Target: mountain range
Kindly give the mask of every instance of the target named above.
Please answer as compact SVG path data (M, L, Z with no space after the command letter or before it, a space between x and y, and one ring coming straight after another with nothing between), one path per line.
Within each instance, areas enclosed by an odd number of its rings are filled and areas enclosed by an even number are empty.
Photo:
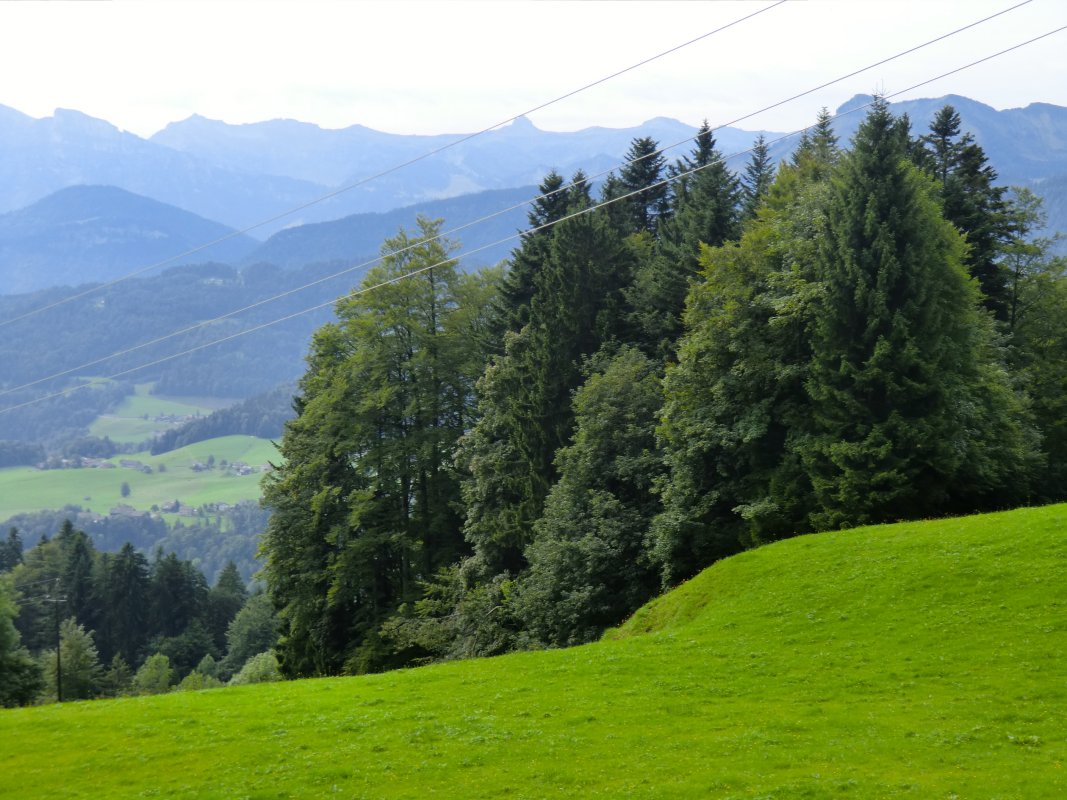
M695 127L661 117L631 129L590 128L572 133L541 131L524 117L482 135L405 136L384 133L357 125L335 131L286 119L236 126L194 115L144 139L76 111L57 110L51 118L35 119L0 105L0 294L31 291L52 285L107 281L226 236L227 241L174 262L216 261L239 266L267 261L286 267L371 256L400 225L411 226L417 213L444 218L449 230L493 214L492 220L459 232L465 251L485 247L469 264L491 263L507 255L514 242L495 243L524 227L525 210L517 206L536 195L535 186L551 168L568 176L579 168L593 176L617 167L635 136L652 136L674 158L688 152ZM986 150L1003 183L1025 185L1045 195L1052 229L1067 227L1067 108L1041 103L1000 111L966 97L950 96L893 103L895 113L908 115L918 135L941 106L951 103L961 115L964 126ZM742 171L757 132L726 127L716 131L717 145L735 171ZM853 134L871 97L859 94L839 107L834 127L843 143ZM765 131L774 158L786 158L798 136Z

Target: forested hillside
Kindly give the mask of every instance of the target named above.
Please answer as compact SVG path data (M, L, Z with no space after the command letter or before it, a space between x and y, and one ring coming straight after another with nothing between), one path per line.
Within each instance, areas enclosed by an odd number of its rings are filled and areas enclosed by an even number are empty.
M789 160L776 166L761 139L740 176L729 169L706 126L687 155L669 163L651 136L633 139L625 167L595 188L583 173L549 174L529 215L529 228L503 269L461 273L443 221L426 219L382 243L382 261L334 308L335 319L315 331L275 466L262 485L271 517L260 545L266 590L279 615L278 659L288 677L370 672L433 661L592 641L660 591L739 551L797 534L909 518L926 518L1062 499L1067 462L1064 403L1067 368L1067 283L1063 260L1052 255L1040 200L1024 189L1007 189L952 107L943 107L918 130L876 98L850 143L840 142L825 109ZM207 267L211 286L240 285L248 276Z
M265 481L265 500L274 512L262 544L267 585L282 618L281 664L288 676L364 672L435 660L591 641L659 591L744 548L810 531L998 508L1062 497L1067 445L1062 429L1067 337L1065 266L1034 233L1044 224L1039 200L1026 191L1008 191L950 106L914 130L877 98L848 146L838 140L825 110L789 161L776 168L761 140L740 178L727 168L706 126L688 155L668 163L650 136L633 140L625 167L604 182L596 198L584 174L549 175L503 278L458 275L433 221L384 244L385 261L364 284L391 283L338 303L336 320L317 331L281 448L285 463Z
M0 706L24 704L40 700L72 700L167 691L177 684L193 690L219 684L237 673L249 659L270 649L276 638L274 618L266 595L250 595L233 562L223 565L212 587L195 565L159 548L150 560L128 543L110 554L97 550L89 536L66 521L53 538L45 536L24 554L19 532L11 528L0 547ZM18 602L16 615L11 614L12 591Z

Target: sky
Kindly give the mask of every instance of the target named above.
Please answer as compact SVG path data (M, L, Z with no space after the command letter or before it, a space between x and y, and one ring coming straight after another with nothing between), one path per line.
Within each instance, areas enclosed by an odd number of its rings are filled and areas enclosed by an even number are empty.
M334 129L359 124L391 133L466 133L487 128L748 15L756 16L529 115L540 129L566 131L593 126L630 127L657 116L721 125L1017 4L1019 0L791 0L776 6L771 0L601 1L450 0L422 2L235 0L70 2L0 2L0 103L35 117L49 117L57 107L76 109L144 137L194 113L236 124L288 117ZM834 109L856 93L893 93L1067 24L1067 1L1033 1L967 32L737 124L742 129L784 131L809 125L822 105ZM905 94L899 99L962 94L1001 109L1041 102L1067 106L1067 30L1035 44Z

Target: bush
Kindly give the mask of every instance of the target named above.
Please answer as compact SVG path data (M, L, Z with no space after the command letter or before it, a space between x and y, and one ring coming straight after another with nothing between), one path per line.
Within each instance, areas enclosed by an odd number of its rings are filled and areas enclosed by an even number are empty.
M230 681L230 685L241 685L257 683L278 681L282 680L277 659L272 651L267 651L251 657Z

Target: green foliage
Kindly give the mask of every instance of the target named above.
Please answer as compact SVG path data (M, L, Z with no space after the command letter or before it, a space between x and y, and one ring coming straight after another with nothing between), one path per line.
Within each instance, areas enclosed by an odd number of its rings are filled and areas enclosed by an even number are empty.
M69 617L60 624L60 651L57 670L57 657L54 649L42 653L40 658L45 684L45 694L54 701L58 696L64 701L91 699L101 692L104 671L91 633L87 631L73 619Z
M280 681L282 677L277 658L271 650L251 657L229 681L229 685L233 686Z
M941 214L931 184L908 163L907 125L890 117L883 102L867 116L848 154L837 156L828 129L810 136L795 166L782 168L762 210L739 243L705 251L704 282L691 289L677 366L667 371L662 439L670 475L662 486L664 511L655 522L656 549L669 583L743 547L808 530L1010 504L1025 498L1035 442L1023 404L1010 383L989 320L977 309L978 296L962 265L964 242Z
M775 168L770 156L765 136L761 133L757 138L753 146L751 155L742 179L742 208L744 217L750 219L754 217L767 194L774 179Z
M132 688L134 693L143 695L164 693L169 691L174 677L168 656L157 653L148 657L133 677Z
M659 504L652 492L653 483L664 469L655 447L655 427L662 396L655 363L633 348L623 348L616 354L602 353L590 361L590 376L574 396L576 430L571 444L558 450L556 461L561 476L546 499L544 515L535 525L535 538L526 553L530 566L521 579L517 613L530 636L548 644L566 645L595 640L605 628L616 624L652 596L658 586L657 571L648 557L646 533Z
M556 473L553 461L556 450L570 437L573 425L571 394L581 381L581 359L595 352L604 342L625 332L628 310L623 292L632 275L633 252L602 215L591 213L567 219L553 228L545 259L536 272L535 291L530 301L529 321L519 332L505 336L505 351L485 371L478 383L477 421L463 441L458 462L472 474L463 486L463 502L467 512L465 534L490 572L517 572L524 564L523 553Z
M27 650L21 646L20 636L12 621L18 615L18 608L14 600L15 595L10 580L0 575L0 707L8 707L27 704L34 700L42 687L42 676L38 665Z
M0 792L21 797L31 785L36 796L134 798L155 794L181 799L333 794L343 797L491 796L682 798L709 797L1056 798L1067 790L1062 764L1067 755L1060 712L1067 700L1061 669L1067 634L1064 627L1067 507L1057 506L981 517L906 524L792 539L726 560L635 615L624 640L353 678L324 679L61 707L18 709L0 714L6 768L0 774Z
M1013 221L1005 200L1006 188L994 185L998 174L989 164L984 151L969 133L960 135L961 118L951 105L945 105L936 115L930 126L930 133L921 138L921 149L916 152L916 162L934 176L939 190L944 216L964 234L968 247L963 259L970 274L978 280L985 305L1002 322L1009 316L1008 277L998 262L1003 248L1014 237Z
M448 256L453 244L436 239L441 223L420 218L416 238L404 232L384 243L382 264L367 275L364 286L383 284L373 291L359 292L337 303L338 320L316 333L297 408L299 416L287 426L281 449L286 462L265 481L265 502L274 512L262 543L267 583L279 609L285 633L278 647L284 670L291 675L331 674L357 664L359 669L377 669L388 663L385 654L360 649L376 640L378 627L401 604L419 599L421 582L466 553L459 511L459 476L451 458L457 440L474 419L472 387L485 359L470 334L484 324L488 309L485 278L459 275Z
M669 213L669 187L665 180L666 159L658 152L659 144L650 137L640 137L634 139L624 158L626 162L619 172L619 196L633 195L621 201L625 234L643 232L655 235L660 220Z
M9 528L6 540L0 542L0 573L5 573L10 571L23 562L23 544L20 532L15 526Z
M1018 501L1026 496L1029 440L1020 408L994 347L991 327L976 306L978 296L963 267L964 242L941 214L929 183L906 161L907 130L880 102L869 114L836 173L826 207L826 221L816 238L815 277L824 289L812 337L813 362L805 385L812 399L812 433L799 448L819 509L811 518L821 528L928 515Z
M775 203L749 225L740 243L704 249L701 259L703 280L692 287L686 304L686 333L678 345L677 364L668 366L665 378L663 419L659 434L670 476L662 482L663 511L652 526L656 553L668 584L688 576L703 566L746 546L792 534L803 519L810 490L791 452L791 430L804 419L807 400L804 385L810 353L807 332L814 318L818 288L812 281L810 267L814 226L824 187L795 168L783 167L771 192Z
M147 640L150 618L150 591L149 566L145 557L134 549L132 545L126 544L117 555L102 559L98 568L100 574L98 594L103 612L100 627L105 651L122 658L127 665L140 663L141 648Z
M710 128L705 120L696 138L696 145L690 155L682 157L668 171L675 177L671 214L660 221L657 240L646 248L635 247L640 256L632 284L626 291L639 339L650 352L662 357L671 352L682 330L682 315L686 295L693 280L698 277L698 258L702 244L717 246L736 237L739 231L738 207L740 195L738 180L726 166Z
M174 690L179 692L190 691L200 691L206 689L218 688L224 685L218 678L203 673L199 671L194 670L184 677L177 685Z
M1040 200L1028 190L1015 188L1009 203L1017 236L1004 248L1001 266L1008 278L1008 304L1007 327L1011 334L1011 359L1031 401L1030 410L1042 436L1041 449L1046 461L1036 486L1039 496L1049 499L1062 499L1067 481L1067 313L1067 259L1050 253L1057 239L1034 236L1033 231L1044 226L1045 219Z
M234 672L254 655L272 649L278 642L278 621L268 594L260 593L250 597L229 623L226 633L226 655L221 666L222 671L228 674Z
M107 669L101 677L99 682L101 697L118 697L126 695L132 686L133 674L129 666L121 656L114 655Z
M218 651L211 635L200 619L195 619L178 635L154 640L153 649L167 657L175 676L183 676L194 670L197 664L201 663L205 654L213 657Z

